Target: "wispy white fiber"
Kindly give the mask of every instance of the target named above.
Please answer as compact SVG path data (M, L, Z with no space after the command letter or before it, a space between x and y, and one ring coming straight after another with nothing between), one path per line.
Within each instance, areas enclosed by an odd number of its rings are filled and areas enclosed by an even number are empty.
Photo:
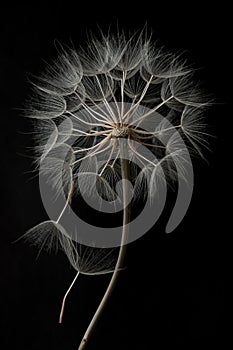
M57 58L47 65L45 70L39 78L32 77L32 91L26 106L25 114L35 120L36 145L35 150L35 162L57 193L64 192L67 200L59 218L70 203L73 195L82 189L87 195L114 201L117 196L116 187L121 177L120 159L122 155L120 149L120 139L126 139L127 153L129 157L131 178L134 183L134 199L147 195L152 198L157 192L161 183L170 177L173 181L178 174L185 179L188 148L202 155L203 146L208 148L205 118L205 111L209 101L195 81L195 74L182 53L175 54L153 44L151 37L146 29L128 36L119 30L116 34L102 32L98 38L91 34L87 46L76 49L57 44L58 52ZM46 221L29 230L25 237L41 247L50 250L55 246L62 248L71 264L79 273L92 274L106 273L113 269L112 261L104 251L98 252L92 248L80 252L79 248L61 226L59 221ZM147 150L151 150L152 157L148 156Z

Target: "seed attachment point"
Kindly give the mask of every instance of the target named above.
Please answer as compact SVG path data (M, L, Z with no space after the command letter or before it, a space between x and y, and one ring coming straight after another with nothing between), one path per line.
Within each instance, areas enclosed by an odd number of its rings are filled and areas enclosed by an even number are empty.
M123 138L127 137L130 132L130 130L128 126L126 125L117 125L114 129L113 127L112 133L112 137L119 138Z

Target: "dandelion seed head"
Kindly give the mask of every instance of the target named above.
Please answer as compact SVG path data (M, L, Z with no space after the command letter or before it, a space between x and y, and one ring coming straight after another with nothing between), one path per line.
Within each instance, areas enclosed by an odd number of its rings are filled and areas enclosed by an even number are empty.
M196 83L193 70L181 53L173 53L153 44L152 37L147 35L147 30L128 36L119 30L115 35L101 32L100 39L91 35L87 46L78 49L65 47L59 44L58 57L48 65L44 73L38 79L32 78L33 92L28 101L25 114L38 121L37 128L40 134L37 138L36 155L41 172L46 175L58 193L64 190L67 198L70 186L74 186L74 193L80 193L115 203L117 185L122 176L119 170L121 159L126 157L122 152L122 142L128 155L131 177L135 183L134 196L138 198L147 194L151 197L155 196L161 183L176 178L175 173L179 173L184 179L186 175L185 169L188 162L187 147L202 156L204 147L208 147L208 143L204 119L208 98Z
M29 99L27 113L31 117L41 121L39 126L41 138L41 142L37 144L37 152L38 162L49 156L52 150L63 144L69 144L74 154L66 171L72 170L72 179L77 178L77 173L81 182L90 182L85 188L92 195L93 179L112 198L106 171L109 167L114 168L122 157L119 150L119 139L127 139L127 148L131 158L131 167L133 172L133 163L136 159L144 166L153 166L153 161L144 156L137 151L137 143L153 151L157 158L166 157L169 149L174 142L174 133L178 142L179 137L197 152L202 155L203 146L207 146L204 130L203 116L207 100L196 84L191 66L187 64L181 53L175 54L153 44L151 37L147 35L147 30L128 36L119 30L116 35L101 33L100 39L91 34L87 47L76 49L63 46L58 43L58 57L47 66L46 70L37 80L33 79L33 93ZM57 168L53 160L52 178L58 183L59 178L65 171L61 171L61 163ZM101 160L103 165L100 171L90 165ZM161 153L164 146L165 153ZM150 188L150 193L155 192Z

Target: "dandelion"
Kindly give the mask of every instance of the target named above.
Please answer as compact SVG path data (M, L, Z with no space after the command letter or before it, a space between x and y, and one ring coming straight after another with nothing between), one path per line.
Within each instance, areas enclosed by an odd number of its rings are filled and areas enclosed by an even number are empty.
M59 220L72 198L73 194L83 191L91 197L96 196L96 200L104 199L110 202L117 198L116 185L122 178L123 216L123 227L121 244L118 257L113 270L113 274L108 288L81 342L79 350L84 349L104 307L115 285L124 261L130 218L130 192L127 180L134 181L134 199L144 196L154 197L157 192L159 180L175 178L177 173L185 178L185 168L190 148L202 156L202 147L207 145L203 119L203 114L209 101L203 98L203 93L194 81L194 73L183 57L153 46L151 38L144 31L128 36L119 32L115 36L101 33L100 38L91 37L88 47L77 50L60 46L58 59L52 62L42 76L32 81L32 93L27 105L27 115L37 120L35 127L37 131L36 160L41 172L45 174L57 193L64 192L67 199L65 206L61 212L57 221L51 221L38 225L36 229L29 230L26 236L41 245L50 247L55 237L66 254L71 264L78 272L64 299L75 281L79 273L93 273L93 266L98 265L100 256L95 254L90 267L84 266L70 235L59 226ZM99 272L105 272L102 266ZM146 150L150 150L150 158ZM140 169L134 164L140 164Z

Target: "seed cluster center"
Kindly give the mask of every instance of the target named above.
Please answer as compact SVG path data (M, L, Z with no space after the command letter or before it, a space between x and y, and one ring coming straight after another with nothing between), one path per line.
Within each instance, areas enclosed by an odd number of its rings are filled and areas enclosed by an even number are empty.
M114 128L113 128L112 132L112 136L118 138L123 137L123 138L128 136L128 135L130 131L129 127L125 125L121 125L123 126L117 126Z

